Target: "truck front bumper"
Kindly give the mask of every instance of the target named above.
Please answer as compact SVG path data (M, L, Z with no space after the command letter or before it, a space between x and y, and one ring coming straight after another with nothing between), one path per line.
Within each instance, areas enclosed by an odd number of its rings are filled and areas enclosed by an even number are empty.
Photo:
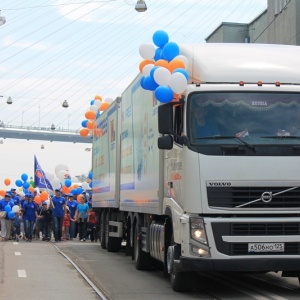
M175 271L181 272L182 271L209 271L244 272L253 272L276 271L300 271L300 255L299 258L262 258L248 259L246 258L225 260L219 259L218 260L206 259L192 258L180 257L180 259L174 261L174 265Z

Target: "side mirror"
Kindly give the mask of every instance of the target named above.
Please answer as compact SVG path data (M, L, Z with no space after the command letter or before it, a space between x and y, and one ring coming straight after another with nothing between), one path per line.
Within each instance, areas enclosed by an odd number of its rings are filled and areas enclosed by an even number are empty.
M159 149L164 150L171 150L173 147L173 137L169 135L165 135L167 136L162 136L158 138L158 142L157 144Z
M173 104L171 103L167 103L169 104L160 105L158 108L158 130L160 134L173 134Z

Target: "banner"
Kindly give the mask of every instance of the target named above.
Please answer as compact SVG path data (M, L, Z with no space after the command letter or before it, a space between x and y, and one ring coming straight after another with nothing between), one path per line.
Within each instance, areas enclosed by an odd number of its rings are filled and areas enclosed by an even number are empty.
M49 190L53 190L53 188L49 180L47 179L45 174L37 160L36 156L34 156L34 176L35 174L34 181L35 187L43 188Z

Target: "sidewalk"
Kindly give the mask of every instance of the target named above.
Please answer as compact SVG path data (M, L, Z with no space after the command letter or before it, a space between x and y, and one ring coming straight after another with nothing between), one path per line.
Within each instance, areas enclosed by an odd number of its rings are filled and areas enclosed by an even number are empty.
M97 295L70 263L57 250L52 242L43 242L39 240L35 240L31 242L22 241L18 243L12 241L0 242L0 300L17 300L21 299L26 300L41 300L39 299L51 300L64 299L81 300L100 299Z

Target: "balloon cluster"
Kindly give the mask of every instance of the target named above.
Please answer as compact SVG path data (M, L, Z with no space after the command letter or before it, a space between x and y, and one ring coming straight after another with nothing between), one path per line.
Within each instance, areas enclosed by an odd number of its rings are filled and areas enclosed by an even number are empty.
M55 189L61 189L62 193L65 194L73 193L74 194L80 194L85 190L90 188L90 186L88 182L83 182L81 187L78 183L79 181L77 177L71 175L69 171L69 167L64 164L60 164L55 167L55 174L49 173L50 172L45 172L45 174L47 178L50 182L54 190Z
M181 55L179 46L174 42L169 42L169 36L164 30L158 30L153 35L153 42L158 48L155 49L155 46L149 43L142 44L139 49L139 53L144 60L140 62L139 69L144 76L141 78L140 85L146 90L154 91L154 94L157 100L161 102L166 103L179 98L179 94L185 92L189 76L186 70L188 66L188 60L185 56Z
M87 137L88 135L92 136L96 135L99 136L101 135L101 131L97 128L96 118L104 111L108 108L112 99L108 98L103 101L102 102L102 97L98 95L96 95L93 100L90 101L90 105L89 110L85 113L85 117L86 119L81 122L81 124L83 128L80 129L80 135L83 137Z
M31 192L32 194L34 191L34 181L30 180L29 182L28 179L28 175L26 173L22 173L20 177L22 178L16 180L15 183L16 186L20 188L22 188L24 194Z

